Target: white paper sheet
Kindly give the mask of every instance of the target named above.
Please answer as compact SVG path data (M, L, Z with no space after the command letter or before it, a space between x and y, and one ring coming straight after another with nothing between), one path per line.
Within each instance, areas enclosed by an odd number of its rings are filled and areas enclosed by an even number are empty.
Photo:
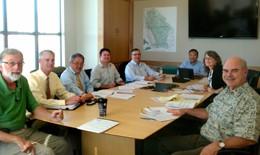
M98 118L94 119L78 127L78 129L92 132L97 133L101 133L119 124L119 122L111 120L101 119L102 118Z
M194 108L197 102L197 100L181 100L179 101L174 101L168 102L164 105L168 108L171 109L177 109L190 108Z
M165 107L145 107L140 114L140 118L145 119L150 119L158 121L166 121L176 119L179 117L177 116L173 116L171 113L167 112L167 108Z
M115 90L111 89L104 89L102 90L97 91L91 93L95 96L106 98L108 97L108 96L113 94Z
M126 94L118 93L114 93L114 94L110 96L110 97L114 98L127 100L135 96L134 94Z

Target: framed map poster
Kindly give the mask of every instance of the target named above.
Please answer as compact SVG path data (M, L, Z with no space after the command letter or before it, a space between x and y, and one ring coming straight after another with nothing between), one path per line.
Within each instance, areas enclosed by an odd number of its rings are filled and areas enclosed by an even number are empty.
M145 51L149 51L170 52L176 52L176 45L177 15L177 7L158 7L154 8L146 8L144 9L143 28L143 50Z

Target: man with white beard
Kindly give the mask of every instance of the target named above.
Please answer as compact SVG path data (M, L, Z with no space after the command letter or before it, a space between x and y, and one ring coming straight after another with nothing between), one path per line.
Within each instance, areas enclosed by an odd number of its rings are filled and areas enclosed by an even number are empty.
M23 66L23 55L19 50L15 49L5 49L0 55L0 154L18 154L47 155L45 154L52 155L57 154L63 155L67 153L68 145L64 138L55 136L27 128L26 128L25 124L26 118L26 110L31 111L34 117L42 117L47 118L52 121L61 121L63 118L63 112L59 110L49 112L38 104L30 91L28 83L25 77L21 75Z

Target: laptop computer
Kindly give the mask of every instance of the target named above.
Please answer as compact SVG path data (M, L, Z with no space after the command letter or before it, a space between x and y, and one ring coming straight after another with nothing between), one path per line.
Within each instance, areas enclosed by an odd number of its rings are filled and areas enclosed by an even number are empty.
M180 74L176 77L173 77L172 80L173 82L184 83L189 81L193 79L194 79L194 74L193 69L187 68L178 68L178 73Z
M172 89L173 88L179 87L178 86L178 85L171 83L162 83L156 82L154 87L154 91L164 92Z

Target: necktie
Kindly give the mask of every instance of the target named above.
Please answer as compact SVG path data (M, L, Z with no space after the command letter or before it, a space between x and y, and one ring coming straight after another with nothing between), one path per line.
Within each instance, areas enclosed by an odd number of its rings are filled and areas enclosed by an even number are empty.
M80 75L78 74L76 74L76 81L77 87L83 91L83 86L80 79Z
M46 82L46 95L47 99L50 99L51 98L51 94L49 82L49 77L47 77Z

